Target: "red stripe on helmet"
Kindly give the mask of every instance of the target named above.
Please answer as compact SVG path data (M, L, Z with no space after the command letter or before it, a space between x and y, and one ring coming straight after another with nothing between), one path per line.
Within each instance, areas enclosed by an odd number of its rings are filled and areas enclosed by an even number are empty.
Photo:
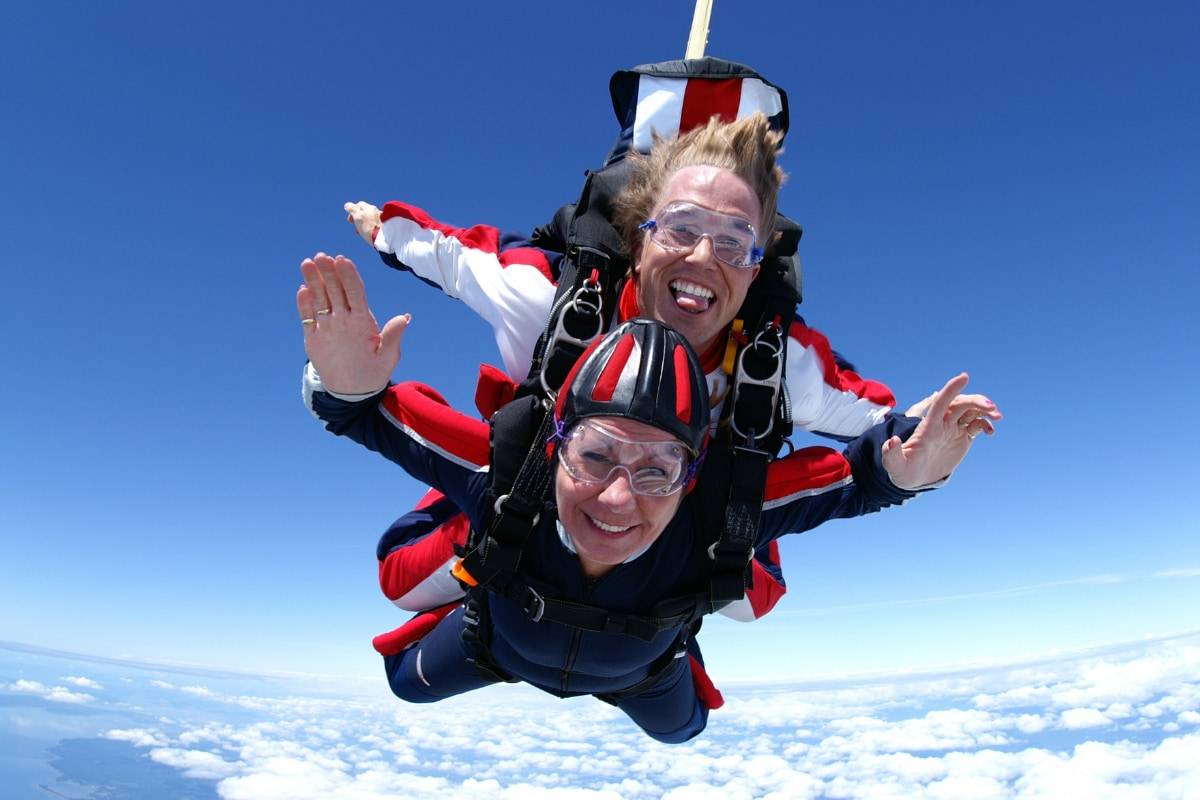
M679 133L684 133L692 129L706 124L712 116L717 115L723 123L736 121L741 96L742 82L740 78L732 78L723 80L691 79L687 81L679 124Z
M690 424L692 415L691 379L687 354L682 345L677 344L673 353L675 384L675 407L676 415L680 421L686 425Z
M595 401L600 402L611 401L617 385L634 346L634 338L632 334L628 333L621 338L600 375L590 397Z

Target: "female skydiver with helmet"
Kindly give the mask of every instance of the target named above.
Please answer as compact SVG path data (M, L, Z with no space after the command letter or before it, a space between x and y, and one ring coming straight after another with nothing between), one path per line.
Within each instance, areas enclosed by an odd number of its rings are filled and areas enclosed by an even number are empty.
M559 696L594 694L613 702L651 736L663 742L683 742L703 730L713 698L705 686L688 619L642 636L576 628L542 619L542 607L554 603L590 607L617 619L636 618L666 600L703 585L709 562L697 539L698 522L684 495L709 435L709 399L703 368L683 337L657 322L634 320L623 324L591 347L569 375L555 407L556 432L552 440L553 498L535 523L519 569L543 605L533 608L483 585L473 590L487 608L482 617L463 606L452 607L418 642L384 657L390 686L399 697L412 702L431 702L485 686L500 678L518 679ZM305 283L296 296L310 365L305 369L304 395L311 410L330 430L376 450L447 495L478 526L486 526L496 512L487 495L488 427L448 408L427 386L389 383L408 316L394 317L380 330L367 305L364 287L351 260L320 255L301 263ZM851 442L844 456L826 448L807 448L771 463L768 495L758 532L760 543L813 527L828 519L867 513L904 500L948 475L964 457L987 405L968 399L953 403L967 380L960 374L935 395L925 420L894 417Z

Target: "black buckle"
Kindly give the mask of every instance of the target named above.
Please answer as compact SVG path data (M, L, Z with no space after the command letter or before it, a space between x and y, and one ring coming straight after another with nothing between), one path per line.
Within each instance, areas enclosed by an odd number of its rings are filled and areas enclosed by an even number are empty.
M568 254L575 262L580 271L584 269L595 269L606 270L611 259L609 255L600 249L584 245L573 245L569 247Z
M523 606L525 612L533 622L537 622L541 620L545 610L545 600L538 592L531 587L526 587L527 596Z

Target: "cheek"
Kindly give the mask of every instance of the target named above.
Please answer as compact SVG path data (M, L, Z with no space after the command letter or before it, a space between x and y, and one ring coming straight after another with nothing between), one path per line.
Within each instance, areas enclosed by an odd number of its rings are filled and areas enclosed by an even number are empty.
M758 273L759 267L748 270L737 270L736 272L726 267L729 278L728 286L729 285L732 297L739 306L746 296L751 285Z
M580 500L577 485L562 469L557 469L555 483L555 500L559 518L566 519L574 513Z
M644 518L652 522L656 531L661 532L671 520L679 508L680 500L677 494L673 497L658 499L646 498L641 509Z

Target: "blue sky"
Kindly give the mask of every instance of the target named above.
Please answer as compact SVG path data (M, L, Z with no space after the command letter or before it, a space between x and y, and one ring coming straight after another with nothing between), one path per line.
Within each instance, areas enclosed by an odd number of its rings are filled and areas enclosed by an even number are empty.
M455 9L395 5L356 11L281 3L94 7L53 3L12 9L0 36L0 93L8 110L0 130L0 226L11 299L0 321L12 408L3 424L0 639L116 656L255 670L375 675L369 637L402 621L375 588L375 538L420 489L379 458L323 433L298 400L303 355L293 302L300 259L318 249L358 255L377 314L414 313L398 377L424 379L467 407L478 362L496 360L486 327L429 289L383 268L343 222L343 201L406 199L449 221L529 229L577 192L583 170L600 162L615 133L606 87L612 70L683 54L692 4L528 4ZM1009 658L1200 628L1200 548L1191 488L1199 473L1188 436L1198 385L1193 338L1200 142L1200 10L1177 2L1144 11L1113 4L755 4L754 14L717 0L708 53L749 63L790 93L792 126L783 163L791 174L780 208L804 223L805 317L861 368L912 402L963 368L1007 413L997 438L981 442L947 489L896 511L827 526L783 546L790 594L773 615L753 625L709 624L703 641L715 675L732 680L910 668Z

